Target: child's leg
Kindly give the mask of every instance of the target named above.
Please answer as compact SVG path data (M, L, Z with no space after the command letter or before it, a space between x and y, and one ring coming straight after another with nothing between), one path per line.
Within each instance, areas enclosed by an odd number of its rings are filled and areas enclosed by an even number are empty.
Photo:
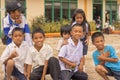
M96 71L100 76L106 80L110 80L109 79L107 76L108 72L105 68L104 66L100 65L98 65L98 67L97 65L95 69Z
M114 75L112 76L114 76L116 80L120 80L120 71L112 71Z
M62 70L61 73L61 80L71 80L71 76L72 77L74 72L67 70Z
M30 80L41 80L42 75L44 66L40 66L40 67L33 69L33 70L30 76Z
M88 75L84 72L80 72L78 71L74 73L72 77L73 80L88 80Z
M10 80L11 78L12 72L14 68L14 61L12 60L8 60L7 64L6 65L6 70L7 80Z
M48 69L50 74L53 79L54 80L59 80L60 78L60 67L58 59L54 57L51 57L48 62Z

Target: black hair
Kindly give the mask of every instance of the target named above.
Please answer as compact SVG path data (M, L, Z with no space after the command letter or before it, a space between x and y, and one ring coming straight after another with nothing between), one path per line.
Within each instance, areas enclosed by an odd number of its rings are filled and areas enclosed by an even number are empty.
M71 31L73 27L78 26L83 28L83 25L77 23L73 25L72 24L70 31Z
M103 37L104 40L104 36L103 33L99 32L96 32L92 34L91 39L93 43L96 37L101 37L99 36Z
M73 14L71 24L71 26L74 21L75 23L75 17L77 14L81 14L83 17L83 22L80 24L83 25L83 30L85 33L86 29L86 23L88 26L88 32L89 30L88 34L90 34L91 30L90 28L90 24L88 22L86 18L85 12L81 9L76 9Z
M24 34L24 32L22 28L18 27L17 27L12 30L12 37L14 33L14 32L19 31L23 34Z
M68 34L66 33L70 34L70 27L72 26L68 25L65 25L61 27L60 32L60 33L63 38L63 33L65 33Z
M37 29L33 30L32 34L32 38L33 38L35 33L41 33L45 38L45 32L40 28L35 28Z

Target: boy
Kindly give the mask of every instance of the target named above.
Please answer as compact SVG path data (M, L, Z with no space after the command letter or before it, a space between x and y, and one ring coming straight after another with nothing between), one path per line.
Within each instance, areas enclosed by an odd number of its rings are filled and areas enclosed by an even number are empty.
M9 1L7 0L6 5L7 16L3 19L3 30L6 37L7 38L6 43L7 45L11 43L12 41L11 34L12 30L16 27L18 27L22 28L25 34L25 42L26 40L31 47L32 43L32 40L30 34L30 30L24 15L21 13L21 7L22 7L20 3L14 0Z
M23 41L24 39L24 33L22 29L18 27L17 27L13 29L12 34L12 42L6 47L1 56L1 60L5 66L5 70L7 78L5 79L10 80L11 80L11 76L12 76L19 79L20 80L26 80L24 73L27 71L24 71L24 67L25 69L26 65L24 65L24 63L28 49L28 48L27 44Z
M120 60L118 60L118 57L117 57L115 49L111 46L105 45L104 44L105 40L104 39L104 35L100 32L96 32L92 34L92 37L91 35L93 45L95 45L97 49L97 50L93 52L93 58L95 65L95 69L98 74L103 78L105 79L103 80L109 80L109 77L108 79L107 75L112 76L116 77L115 78L115 79L120 80Z
M27 76L28 80L45 80L45 75L49 73L50 73L50 74L53 79L54 80L58 80L59 76L58 78L60 71L59 62L56 58L52 57L53 55L53 50L49 45L44 43L45 38L45 34L43 30L41 29L38 29L34 30L32 34L32 38L34 43L34 46L31 46L31 47L27 56L25 63L28 64L28 70L27 68L28 78Z
M77 24L76 24L71 27L70 35L71 33L71 38L68 39L68 43L67 45L63 45L61 49L60 48L59 56L58 54L61 70L61 80L72 80L70 79L79 80L87 80L88 77L86 73L83 72L83 46L81 41L80 40L80 39L83 35L83 29L81 25Z
M68 43L67 39L68 40L70 36L70 27L72 26L66 25L62 26L64 27L61 27L60 33L61 31L61 36L62 38L58 41L58 45L57 48L58 52L59 52L62 46L68 44Z

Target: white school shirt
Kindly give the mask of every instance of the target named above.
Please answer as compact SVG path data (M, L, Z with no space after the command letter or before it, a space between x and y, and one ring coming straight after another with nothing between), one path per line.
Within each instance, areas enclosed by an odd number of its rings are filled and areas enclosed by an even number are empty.
M20 46L21 47L17 47L14 42L11 43L6 47L1 56L1 61L3 62L10 56L12 52L16 51L18 53L18 57L13 58L13 59L15 63L15 67L22 73L24 73L24 64L28 51L28 46L25 41L23 41Z
M71 38L69 39L68 40L68 44L63 46L60 50L58 57L63 57L72 62L75 62L77 66L76 66L74 71L76 71L74 72L78 71L78 67L80 63L80 61L83 56L83 46L81 41L79 39L77 46L76 46ZM63 62L59 60L60 64L61 70L68 70L72 71L70 69L66 69L65 67L65 63L63 63Z
M46 60L50 60L48 59L53 56L53 49L47 44L43 44L43 47L39 50L41 51L37 51L37 49L33 46L31 46L29 52L25 61L26 64L28 64L32 65L33 68L36 68L40 66L43 66Z
M57 50L60 51L62 45L64 40L62 37L61 39L59 39L57 47Z

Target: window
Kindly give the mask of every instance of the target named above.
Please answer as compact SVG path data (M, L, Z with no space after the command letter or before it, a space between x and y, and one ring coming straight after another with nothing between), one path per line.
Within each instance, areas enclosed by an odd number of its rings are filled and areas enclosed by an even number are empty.
M106 0L106 21L109 21L111 25L112 22L113 24L113 21L117 20L117 15L116 17L117 13L117 0Z
M45 16L48 22L49 21L58 21L62 19L66 19L70 20L74 11L77 7L77 0L45 0Z

